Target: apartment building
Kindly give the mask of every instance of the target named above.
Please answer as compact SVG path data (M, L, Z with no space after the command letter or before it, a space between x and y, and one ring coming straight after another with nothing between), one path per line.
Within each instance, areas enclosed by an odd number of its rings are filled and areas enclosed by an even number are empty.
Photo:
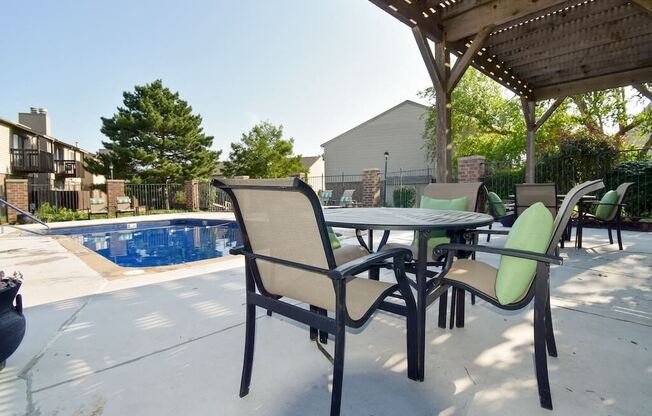
M92 156L92 154L74 145L51 136L51 121L46 109L33 107L27 113L19 113L17 123L0 117L0 183L4 184L4 178L27 178L31 184L49 185L51 189L67 189L93 184L93 175L86 171L84 167L84 159Z

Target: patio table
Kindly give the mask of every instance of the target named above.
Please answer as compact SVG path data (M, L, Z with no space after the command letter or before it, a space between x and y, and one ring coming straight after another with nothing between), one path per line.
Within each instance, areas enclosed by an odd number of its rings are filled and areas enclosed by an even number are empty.
M387 239L391 230L413 230L418 232L418 255L416 271L417 339L417 359L416 380L423 381L424 377L425 347L426 317L426 307L447 291L447 287L437 287L427 283L427 244L430 231L435 230L445 230L451 234L453 241L462 241L462 235L465 231L493 223L493 217L489 215L475 212L439 210L412 208L341 208L325 210L324 215L327 226L355 229L359 240L364 245L360 237L360 231L365 230L369 231L369 242L366 247L373 251L373 230L383 230L384 234L379 249L383 246ZM386 304L384 309L396 313L400 313L399 309L392 309L390 304Z

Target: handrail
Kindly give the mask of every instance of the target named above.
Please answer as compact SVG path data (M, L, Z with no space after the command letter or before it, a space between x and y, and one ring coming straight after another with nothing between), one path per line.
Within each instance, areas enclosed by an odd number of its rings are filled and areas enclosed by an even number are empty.
M4 205L20 213L21 214L26 216L31 219L31 220L44 226L49 230L50 230L50 226L33 215L21 209L6 201L2 199L0 199L0 204Z

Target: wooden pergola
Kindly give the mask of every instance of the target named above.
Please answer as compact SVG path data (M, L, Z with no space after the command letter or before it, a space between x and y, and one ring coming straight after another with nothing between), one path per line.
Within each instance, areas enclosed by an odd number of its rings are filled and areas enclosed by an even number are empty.
M452 153L451 130L451 93L468 67L472 66L521 97L527 127L526 178L528 182L535 182L535 138L537 130L563 101L566 96L634 84L646 97L652 95L641 83L652 81L652 0L389 0L369 0L411 28L434 86L438 114L437 133L436 179L440 182L450 182ZM536 121L535 110L538 101L555 99L542 116ZM451 68L450 53L458 57ZM428 39L434 43L434 50L430 46Z

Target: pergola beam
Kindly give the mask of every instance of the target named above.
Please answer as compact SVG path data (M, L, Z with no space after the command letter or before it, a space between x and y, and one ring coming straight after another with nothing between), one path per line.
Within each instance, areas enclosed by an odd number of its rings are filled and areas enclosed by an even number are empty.
M635 84L631 86L635 89L649 100L652 101L652 91L651 91L642 84Z
M535 183L535 156L536 134L537 131L562 103L566 97L561 97L556 99L540 118L536 121L536 101L521 96L521 103L526 125L527 132L526 143L526 183Z
M489 36L494 26L495 25L490 24L481 29L476 35L462 56L458 58L451 72L447 87L448 93L451 93L460 80L463 75L466 71L474 58L483 45L485 41Z
M536 132L545 122L563 102L566 97L564 96L556 99L541 117L538 121L537 120L534 127Z
M632 4L642 9L647 12L647 13L652 14L652 0L631 0Z
M440 86L442 89L446 85L437 67L432 51L425 35L419 26L413 26L412 31L416 42L430 77L434 86Z
M410 27L418 26L422 28L426 36L434 41L440 41L443 37L443 32L439 24L439 18L438 14L430 14L427 12L428 17L426 17L410 4L400 1L376 0L370 0L371 2Z
M492 0L447 19L444 12L442 19L446 39L450 41L456 41L476 34L479 28L482 28L490 24L501 25L540 11L549 7L564 3L569 0Z
M537 88L533 92L534 98L538 101L554 98L562 96L575 95L593 91L614 88L652 81L652 66L649 67L640 68L629 71L594 77L593 78L581 79L569 82Z

